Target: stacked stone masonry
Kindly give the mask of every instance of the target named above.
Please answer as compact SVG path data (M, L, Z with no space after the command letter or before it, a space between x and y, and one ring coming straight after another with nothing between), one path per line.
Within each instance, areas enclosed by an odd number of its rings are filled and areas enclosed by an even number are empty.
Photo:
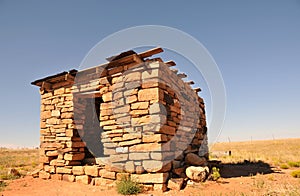
M197 165L206 165L208 160L206 119L203 99L198 96L197 92L190 86L190 82L182 80L184 74L178 74L176 70L171 69L172 63L165 63L159 58L145 58L152 55L151 51L138 54L134 53L127 55L123 53L109 63L80 71L73 70L38 80L32 83L40 87L41 98L40 133L40 168L39 177L45 179L56 179L100 186L112 186L116 180L120 180L124 176L131 177L151 189L166 190L169 178L186 178L185 169L190 165L196 165L193 156L198 160Z

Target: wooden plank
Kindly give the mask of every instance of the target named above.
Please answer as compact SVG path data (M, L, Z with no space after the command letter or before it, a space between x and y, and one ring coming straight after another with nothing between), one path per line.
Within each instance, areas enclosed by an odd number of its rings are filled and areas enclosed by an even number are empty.
M194 89L193 89L196 93L201 92L201 88L196 88Z
M186 78L188 76L184 73L180 73L176 75L180 78Z
M156 54L163 52L163 49L161 47L157 47L152 49L151 49L138 54L139 57L143 59L144 58L149 57Z
M48 82L44 81L43 81L41 85L41 90L46 90L46 91L51 89L52 88L52 84Z
M91 98L102 97L102 94L98 91L91 91L87 92L77 92L73 94L81 98Z
M173 66L177 65L176 64L173 60L168 61L164 62L166 64L170 67Z
M193 82L195 81L186 81L188 82L184 82L190 85L196 84Z

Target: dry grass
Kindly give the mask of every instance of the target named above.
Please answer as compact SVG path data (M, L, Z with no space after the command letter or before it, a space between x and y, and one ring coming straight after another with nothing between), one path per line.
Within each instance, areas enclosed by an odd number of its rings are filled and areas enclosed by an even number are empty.
M253 162L261 160L262 161L270 164L274 166L279 166L284 164L291 166L291 163L300 163L300 139L285 139L283 140L275 140L244 142L230 142L232 143L227 142L217 143L212 146L210 150L212 152L216 151L220 152L231 151L232 155L231 156L225 155L214 157L213 156L210 158L220 160L225 163L233 163L242 162L245 160L251 161Z
M21 175L25 175L29 172L32 171L38 167L38 163L39 151L38 149L19 149L15 150L15 149L0 148L0 180L6 180L13 179L16 177L8 175L8 172L10 168L14 168L18 170L19 171Z

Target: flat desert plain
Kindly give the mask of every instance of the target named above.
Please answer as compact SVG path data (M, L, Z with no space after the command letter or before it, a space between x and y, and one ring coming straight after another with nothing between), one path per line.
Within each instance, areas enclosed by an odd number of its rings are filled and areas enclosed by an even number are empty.
M171 190L166 192L150 191L141 193L138 195L193 195L198 196L207 195L218 196L233 195L237 196L254 195L286 195L295 196L300 195L300 178L292 177L291 173L300 170L300 139L282 139L280 140L257 141L239 142L231 142L217 143L210 147L210 160L215 162L221 161L216 166L220 168L220 173L221 177L216 181L207 181L203 183L188 183L184 189L179 191ZM44 180L26 175L27 173L36 169L38 165L38 149L22 149L16 150L0 148L0 195L68 195L72 196L91 195L119 195L114 188L108 190L104 187L100 187L53 180ZM9 168L15 168L20 172L21 176L20 178L7 174ZM231 154L229 157L229 150Z

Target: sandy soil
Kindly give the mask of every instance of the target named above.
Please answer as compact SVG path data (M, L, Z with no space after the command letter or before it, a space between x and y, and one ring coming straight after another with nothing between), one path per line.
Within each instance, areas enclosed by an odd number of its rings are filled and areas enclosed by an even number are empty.
M204 183L200 183L188 184L183 190L177 191L171 190L163 193L156 191L157 192L150 191L139 195L206 195L239 195L242 193L249 195L266 195L268 194L277 195L281 194L286 195L292 193L295 195L300 195L300 180L292 177L290 175L291 170L281 170L274 168L268 172L267 172L266 168L260 168L256 165L246 165L243 167L231 165L225 165L222 169L222 174L227 178L221 178L218 182L208 181ZM110 195L108 196L118 195L115 189L107 190L103 187L93 186L54 180L44 180L36 178L32 178L31 176L26 176L26 177L12 181L8 181L9 185L5 189L0 195L6 196L13 195L51 195L74 196L93 195L101 196ZM259 172L260 169L266 171L266 174L251 175L252 172ZM242 176L238 176L240 170Z

